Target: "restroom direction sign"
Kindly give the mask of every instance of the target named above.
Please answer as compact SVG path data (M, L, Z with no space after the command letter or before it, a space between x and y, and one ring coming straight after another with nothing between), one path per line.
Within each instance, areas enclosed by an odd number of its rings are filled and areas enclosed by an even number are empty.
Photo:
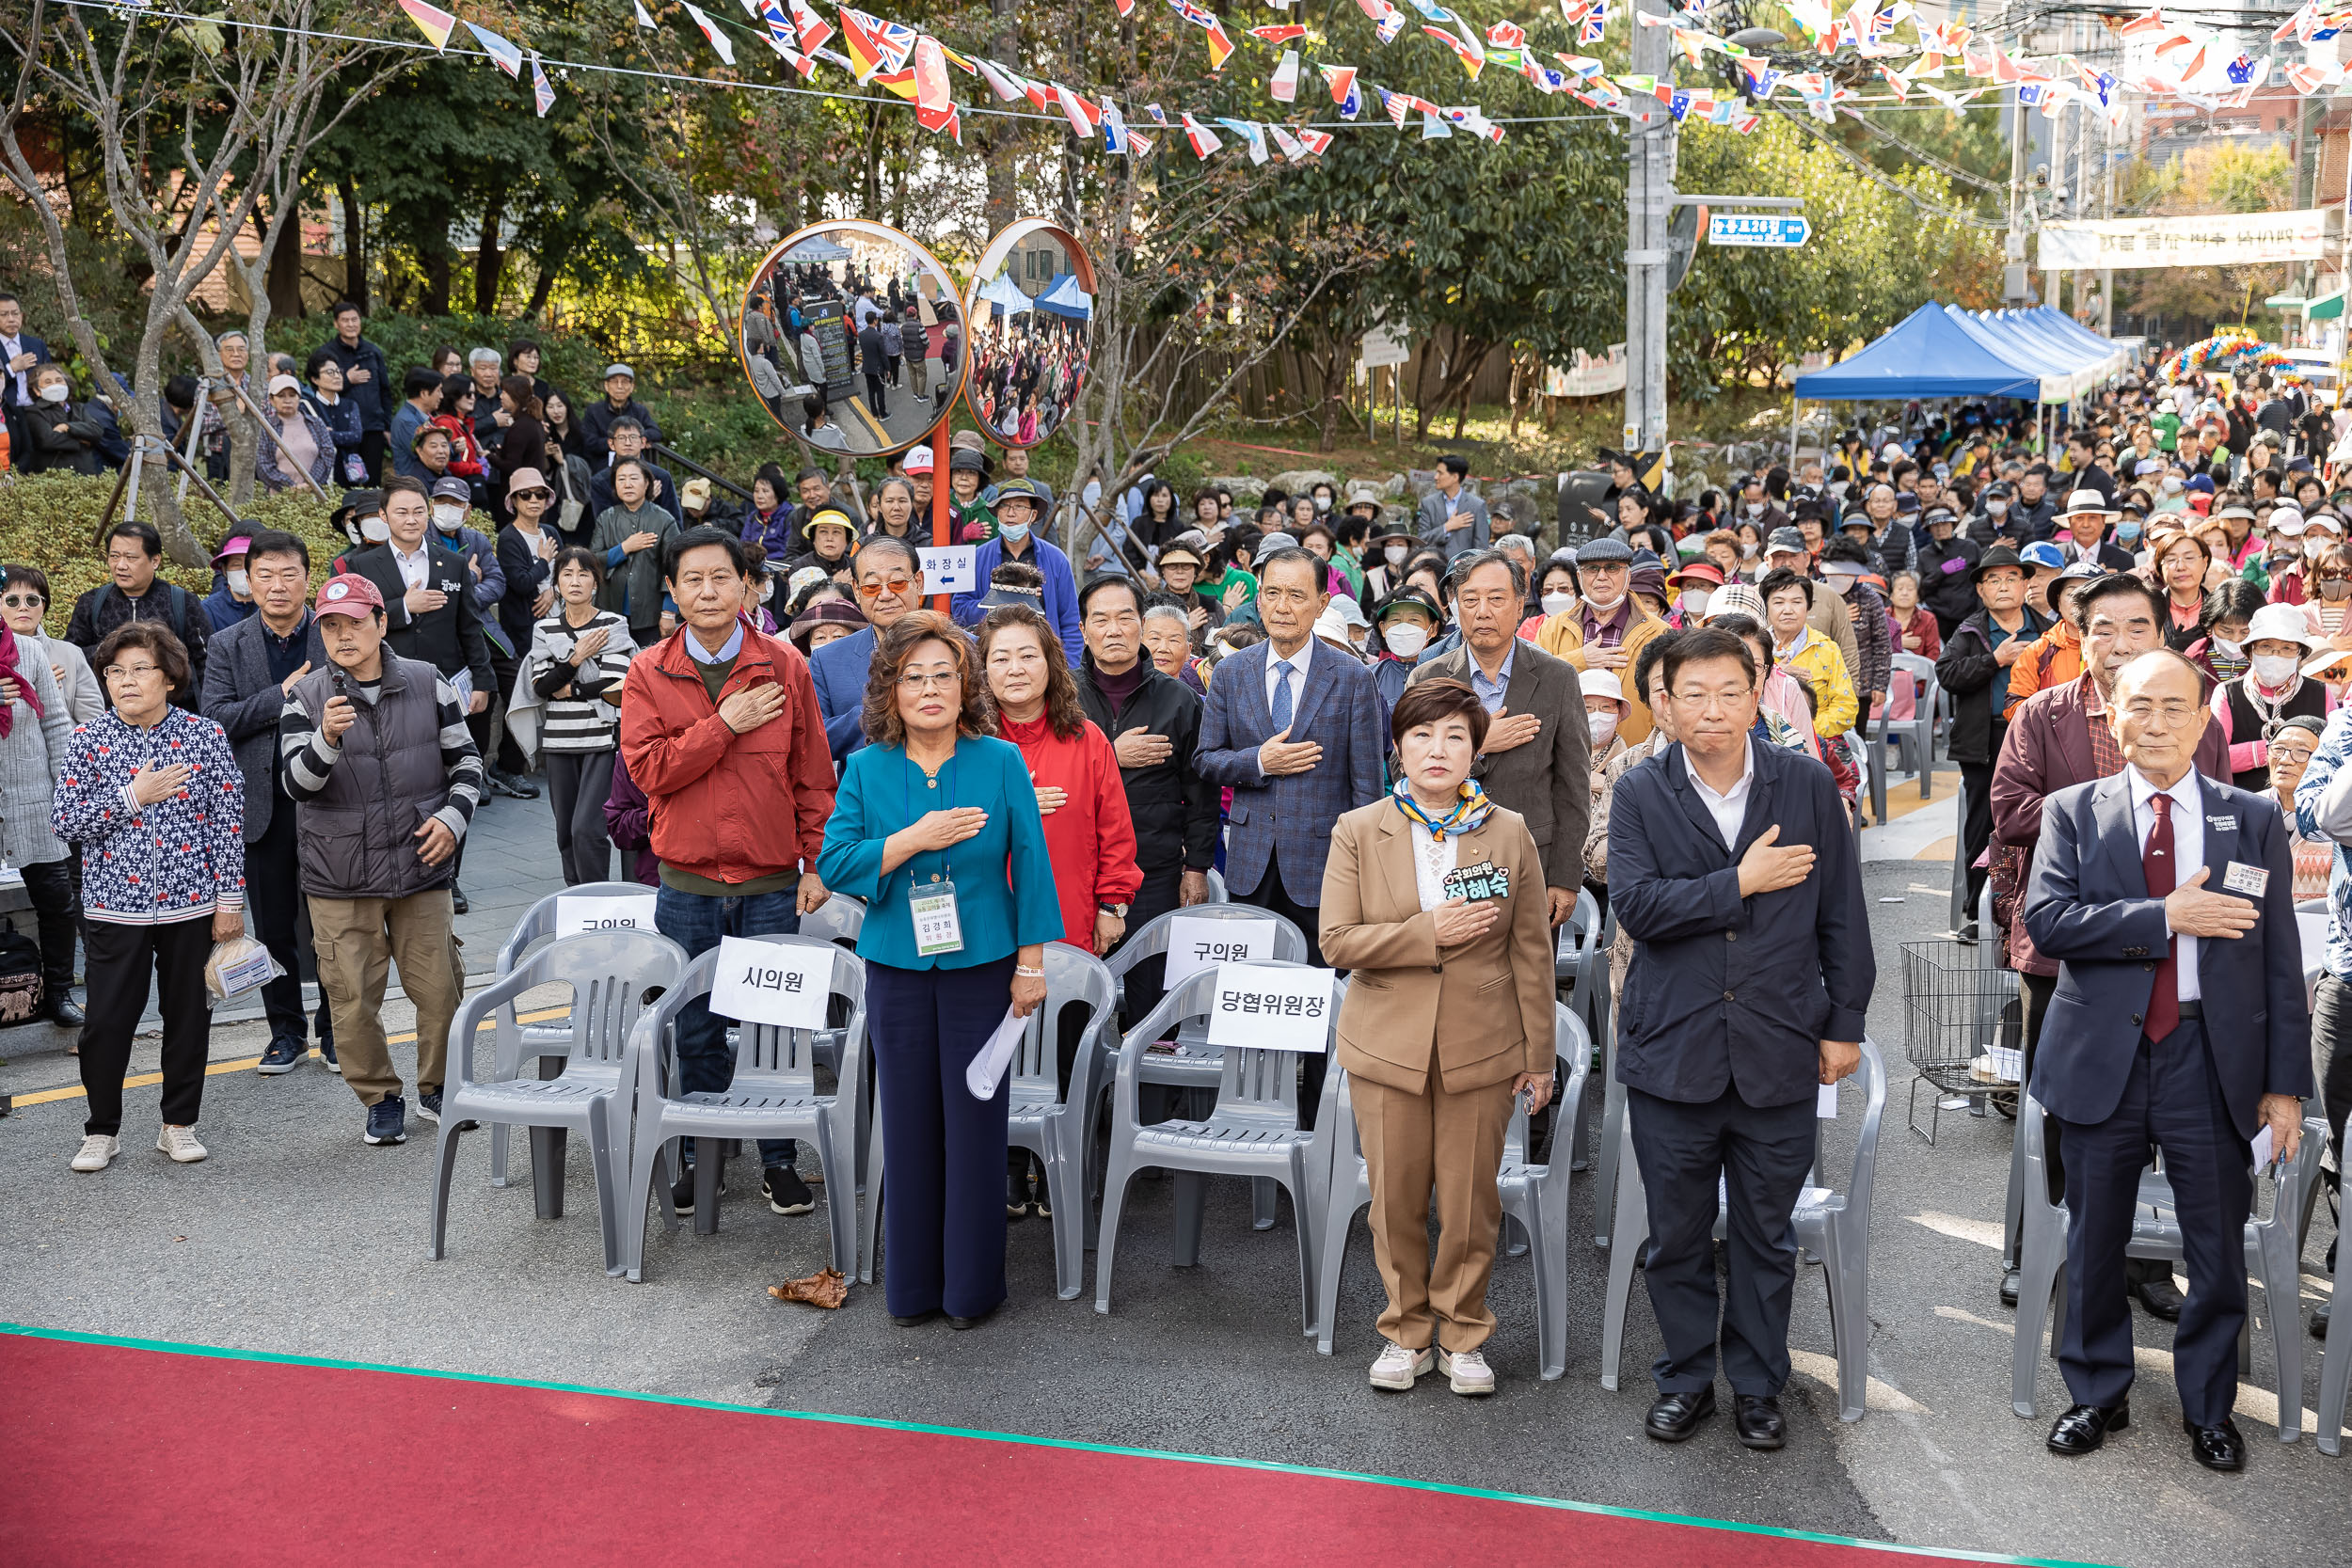
M1810 237L1810 220L1800 214L1718 213L1709 214L1708 237L1709 245L1759 247L1793 248L1803 246Z

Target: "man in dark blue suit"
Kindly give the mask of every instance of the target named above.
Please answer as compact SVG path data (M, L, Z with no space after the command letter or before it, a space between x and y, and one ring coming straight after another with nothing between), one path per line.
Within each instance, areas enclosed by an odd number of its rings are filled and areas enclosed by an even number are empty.
M2028 1088L2062 1127L2069 1220L2066 1319L2058 1358L2074 1403L2054 1423L2047 1445L2059 1454L2087 1454L2126 1423L2135 1356L2122 1269L2140 1175L2152 1143L2162 1150L2177 1207L2190 1284L2173 1341L2176 1375L2193 1457L2217 1471L2242 1468L2246 1446L2231 1417L2237 1385L2236 1346L2248 1307L2241 1240L2252 1199L2249 1143L2267 1129L2272 1156L2292 1160L2301 1135L2301 1100L2314 1091L2288 833L2276 801L2199 775L2192 761L2208 719L2198 669L2175 652L2144 653L2118 673L2108 713L2125 771L2049 795L2022 918L2037 948L2061 964ZM2230 1022L2209 1034L2206 1018Z
M1608 832L1612 906L1636 944L1622 1000L1617 1077L1629 1089L1629 1120L1649 1214L1645 1279L1663 1341L1646 1432L1662 1442L1687 1439L1714 1411L1718 1328L1741 1444L1777 1449L1786 1439L1778 1397L1791 1370L1787 1338L1797 1251L1790 1217L1815 1152L1818 1091L1856 1070L1876 970L1853 832L1830 772L1812 757L1753 741L1761 677L1747 643L1726 631L1686 631L1662 658L1668 709L1655 716L1678 742L1623 774L1613 792ZM1720 1180L1725 1198L1728 1289L1719 1303L1713 1246Z
M868 619L869 626L818 648L808 660L829 746L837 768L845 766L849 754L866 744L861 723L869 669L879 633L923 605L923 575L915 547L900 537L879 533L865 543L855 559L853 572L859 604Z
M0 292L0 416L6 419L17 465L22 465L29 444L20 418L32 403L30 371L52 358L45 341L24 330L22 302L14 293Z
M1329 837L1339 816L1380 798L1387 738L1372 674L1359 661L1316 641L1311 629L1327 603L1325 564L1308 551L1295 547L1274 549L1255 564L1260 585L1257 602L1268 639L1225 659L1211 681L1200 728L1198 771L1208 782L1233 787L1225 873L1232 897L1279 912L1297 926L1307 940L1310 963L1321 965L1318 911Z

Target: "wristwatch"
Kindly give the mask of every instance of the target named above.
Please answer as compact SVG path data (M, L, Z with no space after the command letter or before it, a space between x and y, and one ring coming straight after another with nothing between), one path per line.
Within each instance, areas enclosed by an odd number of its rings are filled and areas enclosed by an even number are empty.
M1099 902L1098 907L1100 911L1109 913L1122 920L1126 918L1131 906L1126 903Z

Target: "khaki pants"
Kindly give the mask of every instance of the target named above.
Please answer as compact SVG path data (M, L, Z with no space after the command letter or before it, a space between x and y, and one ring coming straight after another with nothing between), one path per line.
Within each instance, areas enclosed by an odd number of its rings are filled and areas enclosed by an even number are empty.
M914 347L904 356L910 374L913 394L919 398L928 396L928 363L918 347Z
M448 1037L461 999L464 973L453 934L453 907L450 890L443 886L398 899L309 897L320 984L329 1006L343 1079L368 1106L402 1090L402 1081L392 1062L380 1013L390 963L397 962L405 991L417 1009L417 1092L437 1091L443 1084Z
M1478 1349L1491 1335L1496 1322L1486 1302L1502 1214L1497 1179L1512 1101L1509 1080L1453 1095L1444 1091L1433 1063L1427 1093L1416 1096L1355 1076L1348 1080L1371 1185L1370 1226L1389 1303L1377 1323L1382 1336L1418 1352L1433 1341L1453 1354ZM1440 1219L1434 1267L1428 1245L1428 1214L1433 1189Z

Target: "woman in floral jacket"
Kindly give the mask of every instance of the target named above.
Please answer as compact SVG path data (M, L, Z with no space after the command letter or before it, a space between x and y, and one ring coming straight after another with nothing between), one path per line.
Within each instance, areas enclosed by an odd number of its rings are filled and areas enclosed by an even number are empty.
M219 724L171 705L171 695L190 678L186 650L161 622L135 620L110 633L92 657L115 706L73 732L55 791L52 828L58 838L83 846L87 1005L78 1057L88 1107L83 1144L71 1166L85 1173L103 1169L119 1150L123 1080L135 1034L147 1002L151 968L159 974L164 1085L158 1148L181 1164L203 1160L207 1152L194 1135L208 1053L210 1015L203 974L215 943L241 934L245 903L242 776Z

